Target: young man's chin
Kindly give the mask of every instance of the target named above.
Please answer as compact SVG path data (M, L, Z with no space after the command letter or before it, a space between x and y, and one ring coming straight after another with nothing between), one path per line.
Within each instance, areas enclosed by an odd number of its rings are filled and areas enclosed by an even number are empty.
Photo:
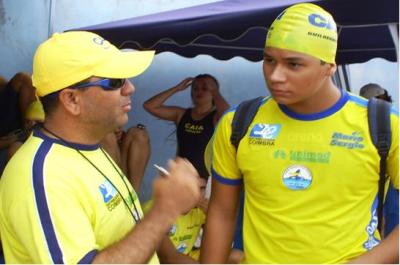
M296 101L291 98L279 96L273 95L272 96L277 103L283 105L290 105L296 103Z

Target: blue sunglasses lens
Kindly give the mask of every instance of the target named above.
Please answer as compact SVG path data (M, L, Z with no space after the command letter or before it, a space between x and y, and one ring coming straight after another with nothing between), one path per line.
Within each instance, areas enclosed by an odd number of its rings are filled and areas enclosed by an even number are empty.
M125 83L126 79L108 79L109 82L108 85L109 88L115 90L113 89L118 89L122 87Z
M83 88L93 86L98 86L104 89L105 90L116 90L120 88L125 84L126 80L127 79L114 79L104 78L106 79L101 79L97 81L93 82L83 83L79 85L75 86L72 87L77 88Z

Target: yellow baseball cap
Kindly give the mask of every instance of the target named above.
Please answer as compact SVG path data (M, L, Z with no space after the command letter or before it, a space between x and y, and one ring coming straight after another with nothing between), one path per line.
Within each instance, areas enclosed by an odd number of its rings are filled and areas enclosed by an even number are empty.
M71 31L73 32L56 33L50 38L41 44L36 51L33 61L33 71L32 80L33 84L36 88L38 96L42 97L51 93L55 92L93 76L109 78L128 78L140 75L150 64L154 56L155 51L121 51L109 42L98 35L90 32L80 31Z
M300 3L292 6L283 11L275 20L272 24L268 32L266 40L265 47L272 47L289 50L310 55L328 63L335 63L335 59L337 47L337 33L336 24L332 16L326 11L317 5L309 3Z

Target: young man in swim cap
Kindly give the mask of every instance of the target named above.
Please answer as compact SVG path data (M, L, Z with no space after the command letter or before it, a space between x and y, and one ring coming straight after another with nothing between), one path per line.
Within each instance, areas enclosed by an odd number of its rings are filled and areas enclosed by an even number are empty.
M237 150L230 142L232 120L235 108L225 114L218 125L214 136L212 170L213 183L201 256L201 263L224 263L231 248L239 195L243 183L245 194L243 229L244 251L243 263L344 263L348 262L371 263L394 263L398 261L398 227L382 241L377 228L377 202L379 171L379 155L369 136L367 116L367 101L335 86L331 78L336 70L335 58L337 43L336 25L330 14L316 5L303 3L290 7L280 14L269 29L264 52L263 72L271 96L263 99L255 116ZM398 153L398 115L392 114L392 144L388 160L388 174L398 191L399 158Z

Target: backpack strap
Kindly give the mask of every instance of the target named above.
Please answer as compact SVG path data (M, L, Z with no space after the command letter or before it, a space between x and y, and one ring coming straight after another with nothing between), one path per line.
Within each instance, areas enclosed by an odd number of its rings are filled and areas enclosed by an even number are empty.
M231 126L232 124L232 132L230 140L237 150L239 144L241 140L247 132L248 128L255 116L262 101L263 97L258 97L248 100L244 101L238 105L234 114L233 120Z
M384 191L387 174L386 172L387 166L386 162L390 148L391 144L391 130L390 119L391 103L375 98L371 98L368 103L368 120L370 135L380 157L379 187L378 192L378 228L381 233L382 231L383 205L384 203Z

